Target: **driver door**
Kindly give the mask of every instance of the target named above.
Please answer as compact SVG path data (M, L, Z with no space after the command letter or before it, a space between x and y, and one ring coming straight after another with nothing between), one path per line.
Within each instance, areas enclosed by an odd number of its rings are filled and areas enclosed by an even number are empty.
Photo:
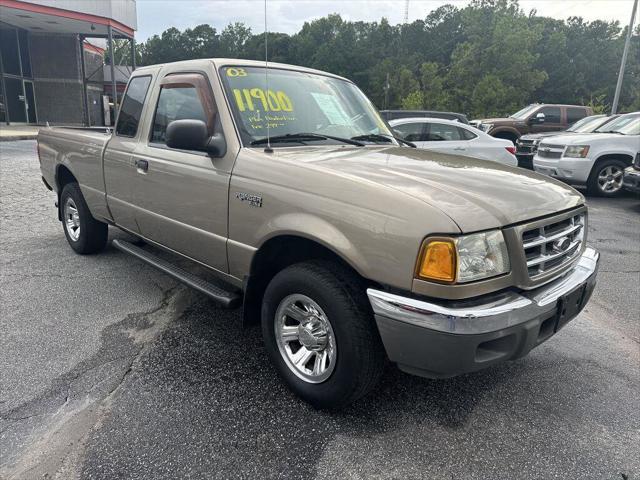
M136 221L142 236L223 272L228 272L226 249L227 229L228 193L230 177L230 163L223 158L215 159L203 152L171 149L167 146L165 140L167 126L171 121L183 119L197 119L205 122L211 136L221 129L214 97L207 77L201 73L177 73L165 75L151 100L154 110L147 127L148 136L134 153L136 201Z
M544 115L544 122L540 123L531 123L531 132L536 133L552 131L557 131L565 129L566 125L562 121L562 111L561 107L546 106L539 109L534 113L532 114L531 118L535 120L537 115L541 113Z

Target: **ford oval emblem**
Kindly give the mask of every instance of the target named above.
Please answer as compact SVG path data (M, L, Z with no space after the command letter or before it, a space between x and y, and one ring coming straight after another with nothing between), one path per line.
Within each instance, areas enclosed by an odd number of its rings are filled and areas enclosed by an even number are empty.
M558 239L553 242L552 247L553 251L560 253L565 251L570 247L571 243L571 242L570 238L565 236Z

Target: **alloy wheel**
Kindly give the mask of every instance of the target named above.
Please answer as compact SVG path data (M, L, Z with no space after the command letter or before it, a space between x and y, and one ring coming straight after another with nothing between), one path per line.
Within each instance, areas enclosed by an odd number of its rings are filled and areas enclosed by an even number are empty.
M288 368L301 379L309 383L321 383L327 380L335 368L337 355L335 336L330 321L320 306L308 296L300 294L293 294L286 297L280 302L275 315L275 335L279 351Z

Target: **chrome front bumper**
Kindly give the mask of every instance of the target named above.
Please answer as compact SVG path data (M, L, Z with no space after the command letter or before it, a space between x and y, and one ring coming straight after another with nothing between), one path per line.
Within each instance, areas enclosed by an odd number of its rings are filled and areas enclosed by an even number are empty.
M599 257L598 251L587 247L574 267L562 277L530 291L508 291L487 300L475 299L444 303L431 302L405 297L374 289L367 290L381 336L390 360L395 361L405 371L431 377L450 376L478 369L498 361L522 356L555 333L560 327L573 318L587 302L595 286ZM572 318L562 318L562 325L558 324L560 300L581 288L580 307L573 312Z

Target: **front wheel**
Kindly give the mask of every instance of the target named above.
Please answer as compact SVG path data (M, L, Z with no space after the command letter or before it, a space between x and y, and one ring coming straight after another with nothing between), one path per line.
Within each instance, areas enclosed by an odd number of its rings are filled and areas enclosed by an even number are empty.
M624 170L627 165L623 161L613 159L597 163L592 170L587 183L587 189L590 194L607 197L613 197L619 195L622 190Z
M104 249L106 245L108 237L108 225L95 219L91 214L80 189L78 183L70 183L64 186L60 196L60 202L61 216L65 235L69 244L76 253L83 254L89 254L96 253Z
M293 265L280 272L272 279L265 292L262 309L262 332L269 357L284 380L296 394L317 408L338 408L354 401L371 391L375 386L383 370L386 357L363 286L356 275L337 263L322 261L314 261Z

